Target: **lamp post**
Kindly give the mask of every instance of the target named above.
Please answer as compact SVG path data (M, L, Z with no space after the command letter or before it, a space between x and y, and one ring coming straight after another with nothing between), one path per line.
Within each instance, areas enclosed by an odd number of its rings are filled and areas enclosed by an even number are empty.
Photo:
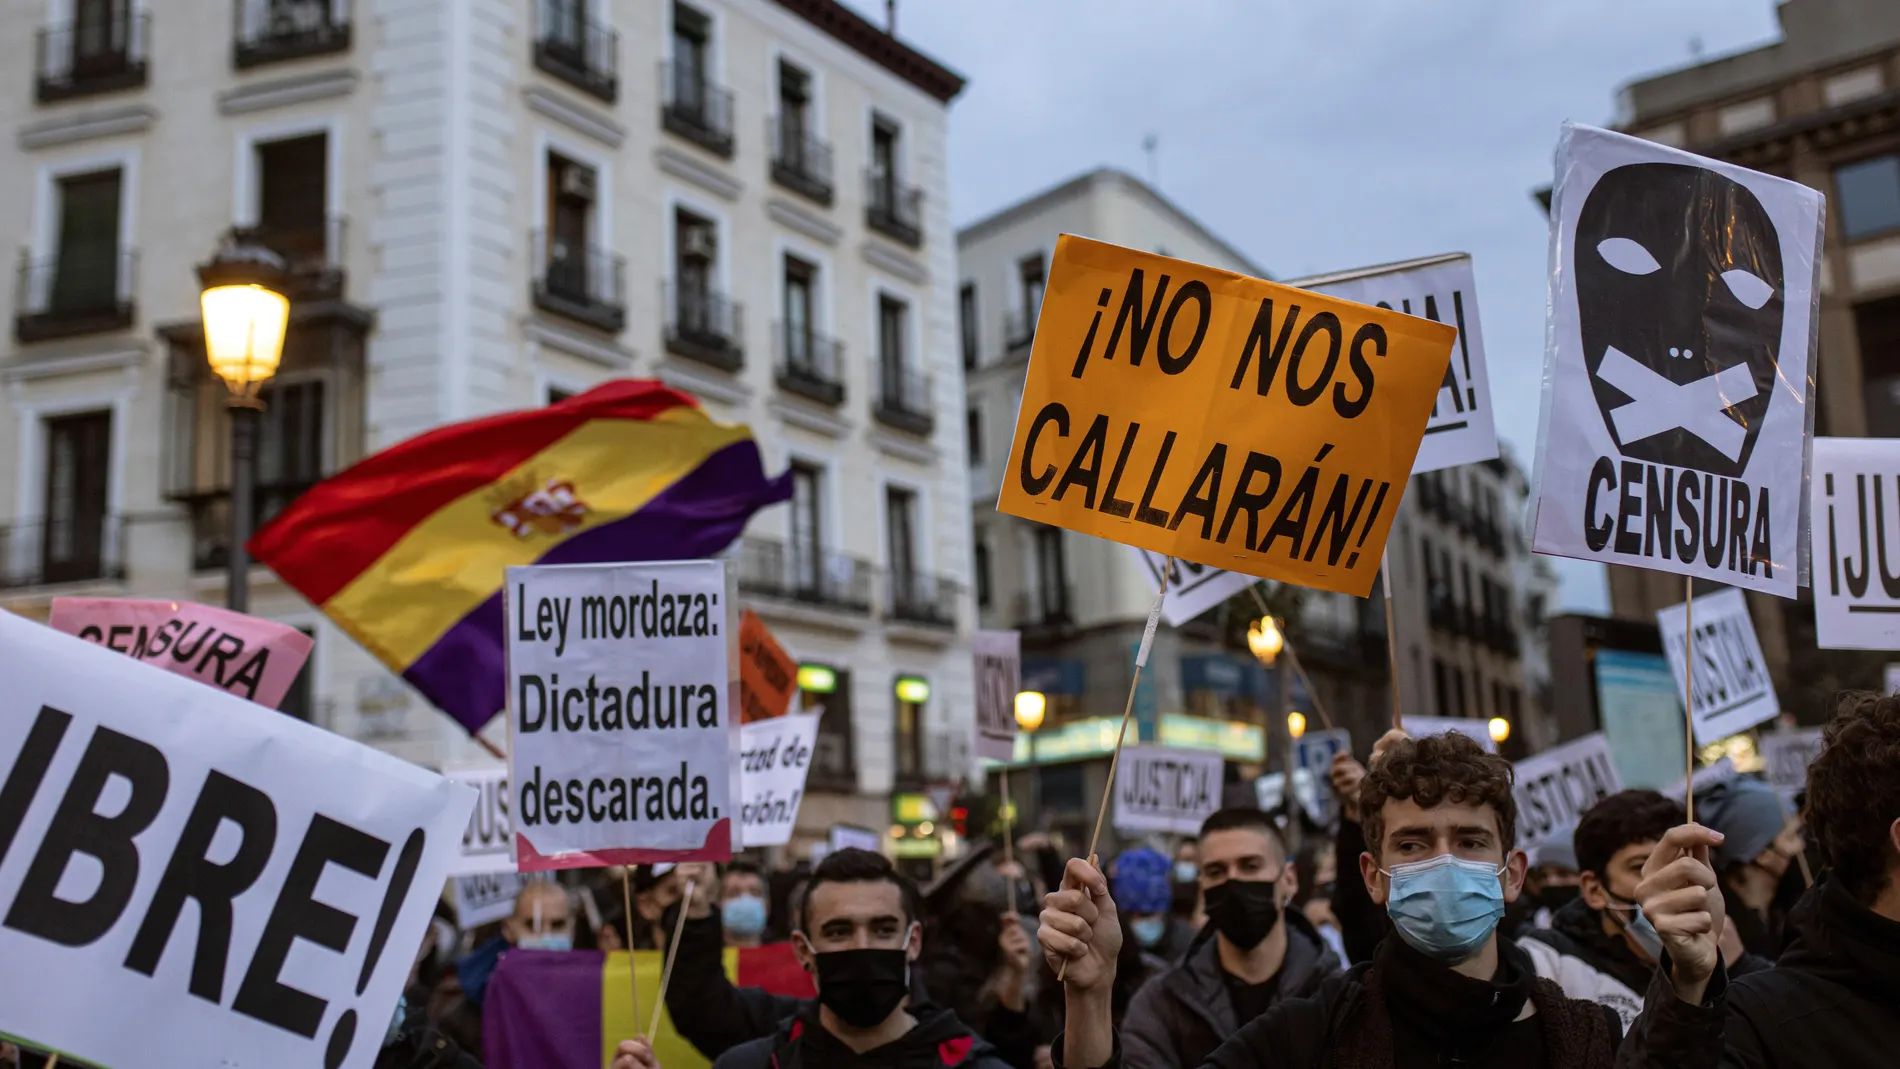
M1297 851L1300 842L1299 807L1294 788L1295 757L1293 743L1304 731L1304 717L1291 710L1290 687L1286 669L1276 671L1277 709L1286 720L1289 741L1283 759L1283 797L1288 817L1286 833L1288 849ZM1285 637L1276 620L1268 614L1250 624L1247 636L1248 649L1264 667L1273 668L1279 655L1285 647Z
M211 369L228 387L227 406L231 416L232 476L230 495L230 542L227 564L227 606L237 612L248 611L248 556L245 546L252 529L258 416L264 406L259 396L262 385L276 373L281 359L289 311L283 259L244 231L232 231L211 259L197 268L207 360Z
M1014 715L1020 729L1029 735L1030 741L1029 761L1032 771L1032 808L1039 809L1040 779L1040 769L1036 761L1036 733L1044 721L1047 705L1046 694L1034 691L1019 691L1014 700ZM1013 799L1007 788L1007 764L1003 772L1005 803L1013 809Z

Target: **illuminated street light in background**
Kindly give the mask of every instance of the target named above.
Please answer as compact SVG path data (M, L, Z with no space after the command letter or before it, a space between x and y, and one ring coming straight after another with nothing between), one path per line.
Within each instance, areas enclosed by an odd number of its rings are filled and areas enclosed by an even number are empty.
M1263 665L1271 666L1284 647L1286 641L1275 620L1270 616L1265 616L1250 624L1247 639L1250 651Z
M1287 726L1289 737L1296 740L1302 738L1306 728L1306 718L1302 713L1296 711L1287 713Z
M1495 717L1489 720L1488 727L1489 735L1494 742L1501 744L1509 738L1511 731L1511 725L1507 719L1500 717Z
M1032 734L1037 731L1043 722L1046 713L1047 699L1043 693L1034 691L1021 691L1016 695L1014 703L1014 714L1016 721L1021 729Z

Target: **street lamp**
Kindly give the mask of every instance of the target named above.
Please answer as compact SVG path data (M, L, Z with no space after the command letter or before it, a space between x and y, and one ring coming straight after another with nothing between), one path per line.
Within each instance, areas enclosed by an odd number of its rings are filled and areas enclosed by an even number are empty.
M1016 696L1014 702L1014 715L1017 723L1022 730L1033 735L1042 724L1045 716L1047 704L1046 696L1042 693L1033 691L1020 691Z
M1502 717L1495 717L1490 719L1487 726L1490 737L1494 743L1502 744L1509 738L1511 731L1510 721Z
M242 230L230 233L209 262L198 266L206 356L212 371L226 384L231 418L232 478L230 497L230 543L227 565L227 606L236 612L248 611L248 555L245 548L252 526L258 415L264 406L259 396L262 385L276 373L281 359L289 312L283 259Z
M1264 616L1257 621L1250 623L1247 637L1248 647L1255 657L1265 666L1272 666L1285 644L1285 640L1275 620L1270 616Z
M1290 738L1297 740L1303 737L1307 725L1305 716L1297 710L1287 713L1287 727Z

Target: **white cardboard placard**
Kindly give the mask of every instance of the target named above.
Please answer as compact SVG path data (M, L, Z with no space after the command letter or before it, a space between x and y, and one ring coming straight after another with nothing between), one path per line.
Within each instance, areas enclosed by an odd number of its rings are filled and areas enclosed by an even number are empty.
M1290 284L1326 294L1456 326L1459 332L1446 377L1429 420L1411 471L1416 474L1495 458L1499 454L1483 339L1478 315L1473 267L1469 254L1456 254L1372 268Z
M737 613L723 560L509 567L504 590L512 807L518 870L525 872L570 867L728 859L738 838L734 796L738 778Z
M451 895L459 926L467 930L510 917L521 889L531 878L511 871L505 871L454 877L451 882Z
M1609 131L1566 123L1559 141L1551 218L1549 315L1533 521L1535 551L1684 574L1790 597L1806 578L1805 481L1812 418L1806 399L1812 376L1823 210L1822 196L1806 186Z
M1823 733L1821 727L1773 732L1764 732L1760 739L1765 774L1769 783L1790 802L1806 785L1809 766L1821 750Z
M1814 441L1810 512L1813 518L1814 602L1817 645L1823 648L1900 650L1900 577L1900 552L1900 439L1819 438ZM1892 562L1888 558L1890 538L1896 550Z
M1113 826L1125 831L1195 834L1205 819L1219 808L1222 792L1223 757L1219 753L1153 746L1124 746L1114 791Z
M741 726L741 842L744 847L787 845L795 828L818 732L819 714L788 714Z
M1021 677L1020 633L1016 631L978 630L972 633L971 644L974 661L976 695L974 724L976 756L981 759L1008 761L1013 758L1018 726L1015 720L1014 705Z
M1177 558L1162 605L1162 615L1171 626L1179 627L1258 581L1255 577ZM1151 590L1159 591L1167 563L1167 557L1133 546L1124 546L1146 578Z
M6 809L0 829L0 1031L94 1064L181 1069L214 1063L234 1069L270 1069L290 1065L367 1069L374 1061L473 804L473 794L424 769L225 693L0 611L0 794Z
M1515 793L1518 813L1517 847L1528 851L1569 835L1583 814L1602 799L1623 789L1607 739L1599 730L1515 763Z
M1730 588L1696 597L1693 604L1694 646L1693 700L1685 695L1684 706L1690 709L1697 745L1706 745L1779 715L1779 705L1742 590ZM1677 603L1656 613L1662 640L1679 695L1685 694L1685 606Z
M450 871L451 876L468 876L516 871L513 856L513 829L509 814L514 800L508 787L506 766L490 766L446 771L445 777L476 792L477 800Z
M1323 824L1329 824L1336 812L1336 802L1330 784L1330 774L1333 758L1340 753L1351 753L1350 730L1343 728L1309 730L1294 742L1295 766L1309 773L1313 785L1312 804L1305 806L1316 820Z

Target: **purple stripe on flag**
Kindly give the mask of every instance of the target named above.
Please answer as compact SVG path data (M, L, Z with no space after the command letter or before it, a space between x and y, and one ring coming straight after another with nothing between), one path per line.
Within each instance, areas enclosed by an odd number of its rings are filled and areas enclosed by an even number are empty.
M483 1052L485 1069L600 1069L602 1050L602 974L606 954L599 951L554 951L514 950L506 953L489 981L483 1001Z
M765 479L755 441L745 440L723 448L628 517L587 530L552 547L536 563L558 564L697 559L716 555L736 539L755 510L790 498L790 472L775 479ZM454 625L402 674L422 694L473 734L504 707L504 625L500 576L495 576L496 592Z

